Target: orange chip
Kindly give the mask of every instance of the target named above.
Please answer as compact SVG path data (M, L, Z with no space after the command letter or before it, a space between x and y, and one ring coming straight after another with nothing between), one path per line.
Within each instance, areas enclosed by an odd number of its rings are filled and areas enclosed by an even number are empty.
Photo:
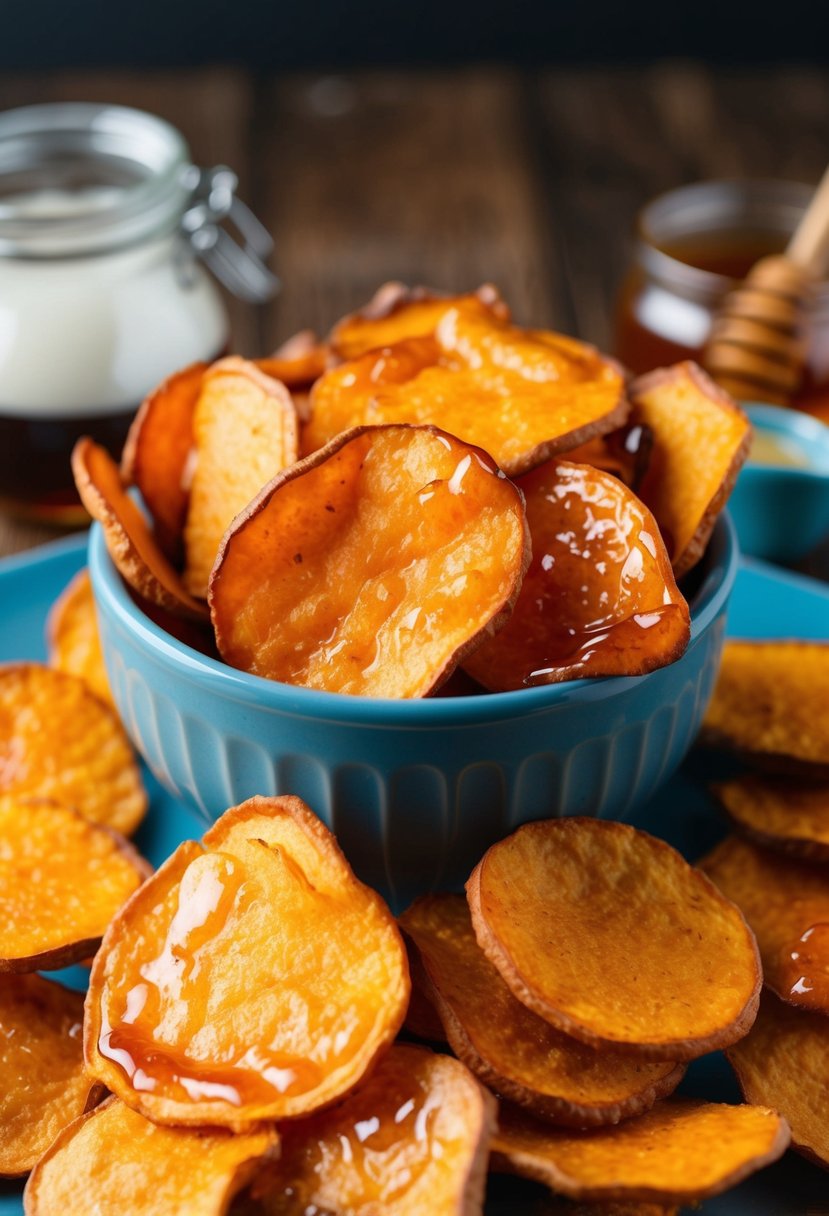
M500 691L585 677L640 675L675 661L684 652L690 637L689 607L678 589L656 522L640 501L615 476L589 466L551 460L517 481L525 497L533 556L512 615L504 628L471 654L464 667L472 677L491 690Z
M409 1005L404 1024L405 1030L411 1035L435 1044L442 1044L447 1041L442 1021L431 998L431 989L417 950L413 943L404 935L411 981L411 989Z
M633 406L632 420L648 426L653 431L654 443L648 470L639 488L640 496L656 517L670 553L677 579L691 569L702 557L717 518L724 507L749 450L752 425L733 400L694 363L685 362L641 376L630 386L629 393Z
M747 776L712 787L714 792L738 830L759 844L807 860L829 862L829 783L797 782L788 778Z
M80 677L98 697L114 707L98 631L94 597L88 570L83 568L69 583L51 609L47 623L47 636L50 666Z
M648 427L638 423L629 422L624 426L590 440L586 443L568 451L567 458L573 463L587 464L610 473L636 492L648 468L653 446L653 435Z
M516 1108L502 1105L499 1111L499 1127L493 1142L493 1166L535 1179L570 1197L594 1200L641 1200L651 1202L690 1204L723 1192L754 1172L780 1158L790 1140L788 1125L776 1112L761 1106L733 1106L688 1099L672 1098L658 1104L646 1114L615 1127L580 1133L548 1126Z
M14 1177L28 1172L63 1127L93 1105L102 1091L85 1074L82 1051L83 996L38 975L5 975L0 986L0 1125L4 1131L0 1140L0 1177Z
M206 615L206 608L187 593L177 573L155 540L141 511L124 489L117 466L104 448L83 437L76 443L72 456L72 466L77 490L89 514L102 525L109 554L124 579L138 594L172 614L198 620Z
M138 826L147 808L147 799L138 768L122 725L111 710L76 676L31 663L0 665L0 795L9 794L22 798L52 798L77 808L87 818L127 834Z
M829 1023L825 1015L796 1009L779 1001L768 992L764 992L757 1019L748 1036L730 1048L727 1053L747 1101L767 1104L779 1111L791 1127L792 1147L820 1165L829 1168L829 1122L826 1117L829 1106Z
M817 777L829 777L829 720L825 711L829 700L829 643L797 641L727 641L713 698L708 708L703 725L705 742L727 748L767 768Z
M213 1129L184 1130L156 1126L112 1097L92 1112L74 1121L59 1135L32 1172L24 1194L25 1216L63 1216L79 1212L79 1196L83 1212L104 1216L225 1216L232 1198L278 1153L279 1138L276 1129L265 1127L240 1136Z
M126 841L110 829L89 822L80 813L58 803L2 797L0 807L0 972L23 972L57 969L91 956L114 915L151 870Z
M200 843L185 842L112 922L93 964L85 1021L85 1054L90 1071L128 1104L159 1123L216 1124L240 1130L261 1119L295 1118L339 1099L355 1085L400 1028L410 993L405 951L393 918L379 896L356 879L329 831L298 798L254 798L223 815Z
M290 391L308 389L318 377L324 373L329 363L331 356L328 346L319 342L313 332L306 330L293 335L272 356L255 360L255 364L266 376L283 383Z
M664 842L624 824L593 819L569 818L527 824L487 851L466 885L477 940L517 997L547 1021L589 1044L617 1046L643 1058L687 1060L731 1043L748 1031L757 1009L761 979L756 943L738 908Z
M223 534L233 519L274 475L295 461L298 454L298 427L296 411L287 388L243 359L231 357L214 364L204 376L193 421L195 464L184 536L186 555L184 583L191 595L205 597L209 577Z
M137 486L154 521L158 540L168 557L175 560L181 555L182 538L189 497L189 464L193 441L193 418L207 364L199 361L169 377L144 400L131 426L122 454L121 471L125 483Z
M673 1091L683 1076L684 1067L668 1062L649 1063L611 1051L599 1052L551 1027L517 1000L477 944L466 900L460 895L422 896L400 919L401 927L413 940L421 958L429 995L440 1013L451 1048L470 1069L491 1087L549 1121L579 1127L615 1122L648 1109L655 1100ZM412 974L417 988L417 971Z
M443 296L424 288L409 289L400 283L390 282L380 287L372 299L363 309L342 319L332 330L329 340L333 351L343 359L354 359L372 349L388 346L406 339L432 335L448 309L458 308L467 313L509 321L509 309L494 286L487 284L481 286L477 291L457 296Z
M489 1142L494 1129L496 1103L459 1061L412 1045L392 1046L360 1088L334 1109L282 1127L282 1154L274 1175L262 1187L266 1211L283 1216L305 1216L309 1213L347 1213L351 1216L424 1216L469 1216L481 1212Z
M433 691L476 644L503 621L518 593L529 553L522 496L485 453L433 428L390 426L351 431L274 479L228 533L212 576L209 599L219 650L226 662L261 676L334 692L387 697L419 697Z
M765 983L785 1001L829 1013L829 872L825 867L776 855L737 837L729 837L699 863L720 890L739 906L756 936L762 960Z

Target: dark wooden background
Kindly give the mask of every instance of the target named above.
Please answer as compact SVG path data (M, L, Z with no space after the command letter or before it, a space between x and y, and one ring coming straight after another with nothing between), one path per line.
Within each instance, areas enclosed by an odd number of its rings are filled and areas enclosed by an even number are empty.
M199 164L226 162L240 173L242 195L274 234L277 244L275 265L285 285L276 302L259 310L231 301L236 347L242 354L264 353L298 328L326 329L335 318L363 301L389 277L460 290L490 279L500 286L519 320L556 327L607 347L611 340L613 299L629 257L631 228L638 208L654 194L681 183L712 177L772 176L817 181L829 153L829 70L813 67L728 69L670 62L648 67L521 70L476 68L268 77L240 69L199 68L160 72L98 72L7 75L0 82L0 108L51 100L98 100L128 104L160 113L184 131ZM54 535L46 529L0 519L0 554L20 549Z

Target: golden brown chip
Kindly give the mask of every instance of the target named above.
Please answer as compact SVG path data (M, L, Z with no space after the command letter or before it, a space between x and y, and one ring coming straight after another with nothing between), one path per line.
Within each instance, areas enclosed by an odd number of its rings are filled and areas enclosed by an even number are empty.
M747 1101L770 1105L784 1117L791 1127L792 1147L817 1163L829 1168L829 1024L826 1015L795 1009L779 1001L767 990L763 995L757 1019L748 1036L730 1048L727 1053Z
M260 1120L302 1115L339 1099L355 1085L400 1028L409 998L409 981L404 947L392 916L379 896L356 879L330 832L298 798L254 798L223 815L200 843L185 842L112 922L93 965L86 1010L85 1053L89 1071L133 1108L163 1124L217 1124L241 1130Z
M324 373L328 365L330 354L328 346L311 341L310 345L301 345L299 340L304 334L298 334L271 356L256 360L255 365L267 376L282 383L291 391L308 389L318 377Z
M529 552L522 496L485 453L433 428L388 427L351 431L277 477L228 532L211 580L210 603L219 651L227 663L265 677L328 691L382 697L419 697L436 689L469 650L500 625L517 596Z
M147 799L135 760L124 730L114 713L78 677L33 663L0 665L0 795L8 794L23 798L51 798L77 808L87 818L127 834L137 827L146 811Z
M829 717L825 711L829 701L829 642L729 640L725 644L718 680L703 723L705 741L713 746L725 747L767 768L815 777L829 777Z
M462 895L423 896L399 919L402 927L415 943L426 976L427 992L439 1011L451 1049L488 1085L549 1121L579 1127L618 1122L622 1118L641 1113L676 1087L684 1073L683 1067L669 1062L649 1063L608 1050L598 1051L554 1029L517 1000L477 944L467 904ZM412 973L417 988L417 972Z
M517 482L525 497L533 556L512 615L499 634L483 643L465 662L467 673L494 692L585 677L640 675L675 661L684 652L690 637L689 607L678 589L656 522L640 501L615 476L588 466L553 460L521 477Z
M72 466L77 490L89 514L101 524L110 557L127 583L141 596L172 614L198 620L206 615L206 608L187 593L177 573L155 540L141 511L124 489L117 466L104 448L83 437L77 442L72 455Z
M829 870L824 866L782 857L737 837L729 837L699 863L720 890L740 908L756 936L762 960L765 983L785 1001L829 1013Z
M189 497L189 463L193 442L193 419L203 377L209 365L199 361L169 377L144 400L132 424L122 454L121 471L125 483L137 486L154 521L157 539L167 556L176 561L182 554L182 539Z
M593 819L569 818L527 824L487 851L466 885L477 940L517 997L547 1021L589 1044L614 1046L645 1058L687 1060L731 1043L746 1033L756 1015L761 979L756 943L738 908L664 842L624 824Z
M630 386L629 393L633 406L632 420L648 426L653 432L654 442L649 466L638 493L657 518L678 578L692 568L703 554L717 518L725 504L748 454L752 425L733 400L694 363L685 362L641 376Z
M397 1045L387 1052L364 1084L335 1109L281 1127L282 1153L275 1174L262 1186L265 1210L271 1216L305 1216L309 1213L335 1212L358 1216L470 1216L481 1211L489 1143L495 1124L496 1103L459 1061L415 1046Z
M298 453L298 425L295 407L285 386L261 372L253 363L232 356L215 363L204 375L193 421L195 463L184 534L186 557L183 584L193 596L206 597L208 580L223 535L229 524L273 476L296 460Z
M720 1193L782 1156L790 1140L788 1124L774 1111L761 1106L715 1104L697 1100L672 1098L658 1104L646 1114L615 1127L581 1133L553 1127L533 1119L526 1112L503 1104L499 1111L499 1127L493 1142L493 1166L533 1178L564 1194L593 1201L620 1200L689 1204Z
M56 969L91 956L113 916L149 873L149 868L124 839L108 828L91 823L76 811L54 802L1 797L0 802L0 972L24 972Z
M98 1216L218 1216L224 1216L234 1195L278 1152L279 1137L275 1129L267 1126L240 1136L214 1129L179 1129L156 1126L111 1097L107 1101L63 1130L33 1171L24 1193L25 1216L73 1216L81 1211Z
M0 986L0 1176L11 1177L28 1173L61 1129L95 1103L100 1091L84 1071L82 1048L83 995L36 975L4 975Z
M736 829L759 844L807 860L829 862L829 783L798 782L790 778L747 776L713 786L713 791L727 812Z
M588 464L610 473L636 492L647 470L653 446L653 435L648 427L638 423L629 422L622 427L597 437L567 452L567 459L574 463Z
M69 583L51 609L47 623L47 636L50 666L80 677L100 699L114 707L98 631L94 597L88 570L83 568Z

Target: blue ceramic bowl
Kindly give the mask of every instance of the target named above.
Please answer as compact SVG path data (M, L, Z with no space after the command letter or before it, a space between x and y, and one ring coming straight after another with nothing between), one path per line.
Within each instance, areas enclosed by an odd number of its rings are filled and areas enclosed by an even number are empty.
M796 410L756 404L745 407L759 439L766 438L786 451L809 462L803 467L749 461L740 473L729 503L742 551L750 555L772 561L791 562L800 560L829 533L829 427L812 417Z
M198 807L207 825L228 807L254 794L297 793L332 827L357 873L399 908L432 887L460 887L487 846L527 820L559 815L583 814L621 818L650 796L678 765L696 733L713 686L724 635L725 611L737 568L737 545L731 523L724 516L694 577L691 643L680 661L642 677L587 680L497 694L408 701L378 700L326 693L269 681L228 667L182 645L149 620L131 598L109 558L99 526L92 529L89 558L105 658L116 702L132 739L154 774L171 792Z

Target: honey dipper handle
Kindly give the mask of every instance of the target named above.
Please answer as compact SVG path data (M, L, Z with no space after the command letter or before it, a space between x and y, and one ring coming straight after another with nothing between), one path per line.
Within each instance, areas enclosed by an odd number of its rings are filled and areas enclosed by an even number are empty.
M824 273L829 252L829 169L828 167L813 197L786 249L786 256L793 262L818 278Z

